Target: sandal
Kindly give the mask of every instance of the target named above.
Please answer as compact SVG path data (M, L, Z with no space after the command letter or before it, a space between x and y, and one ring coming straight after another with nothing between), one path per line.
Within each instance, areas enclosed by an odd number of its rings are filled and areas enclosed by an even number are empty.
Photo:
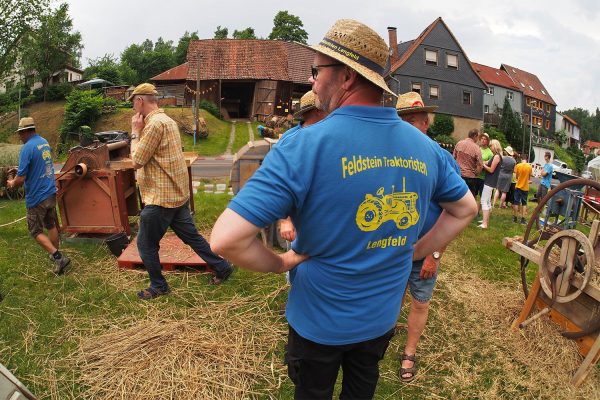
M137 297L142 300L148 300L153 299L162 295L166 295L166 294L170 293L170 289L167 288L166 290L162 291L149 287L137 293Z
M220 277L216 275L212 276L212 277L209 282L212 285L219 285L221 284L228 279L233 272L233 268L232 266L224 276Z
M416 354L412 355L408 355L404 353L401 357L401 364L404 360L408 360L413 362L413 366L409 368L400 368L399 376L402 381L408 383L415 379L417 367ZM407 374L411 374L408 376L403 376Z

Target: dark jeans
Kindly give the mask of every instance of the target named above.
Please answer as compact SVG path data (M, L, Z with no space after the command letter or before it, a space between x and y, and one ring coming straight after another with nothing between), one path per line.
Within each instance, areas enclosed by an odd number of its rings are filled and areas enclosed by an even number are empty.
M474 195L475 198L477 194L478 195L481 197L483 191L484 183L484 179L480 178L474 178L476 183L475 182L476 188L476 192Z
M228 275L231 265L221 257L213 253L207 241L199 234L191 216L187 201L184 205L176 208L166 208L154 205L145 206L140 214L139 230L137 240L138 251L150 278L150 287L162 291L168 290L168 284L161 272L161 266L159 258L160 241L169 227L170 227L183 242L188 245L204 260L212 267L218 278Z
M288 366L288 374L295 386L295 399L331 399L340 366L343 371L342 391L339 399L372 399L375 391L379 376L379 369L378 364L385 354L390 340L394 333L394 328L382 336L368 341L345 345L324 345L313 342L302 337L290 326L289 331L286 355L286 362Z
M478 178L474 178L462 177L465 182L467 185L470 192L472 193L474 197L476 197L478 192L480 179Z

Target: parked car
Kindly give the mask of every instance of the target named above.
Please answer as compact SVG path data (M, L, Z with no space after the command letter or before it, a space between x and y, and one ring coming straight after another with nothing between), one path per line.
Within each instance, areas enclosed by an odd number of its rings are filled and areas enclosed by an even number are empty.
M554 159L552 162L553 167L555 172L559 172L567 174L572 175L572 169L568 168L568 164L558 159Z
M593 179L593 175L591 171L587 169L581 173L581 177L587 179Z

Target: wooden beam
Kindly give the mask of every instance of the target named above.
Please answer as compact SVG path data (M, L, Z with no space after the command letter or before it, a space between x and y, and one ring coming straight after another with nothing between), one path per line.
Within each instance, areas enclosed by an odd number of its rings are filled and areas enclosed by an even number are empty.
M541 253L538 251L527 246L515 238L511 238L505 237L502 242L505 247L521 256L522 256L539 265L541 261Z

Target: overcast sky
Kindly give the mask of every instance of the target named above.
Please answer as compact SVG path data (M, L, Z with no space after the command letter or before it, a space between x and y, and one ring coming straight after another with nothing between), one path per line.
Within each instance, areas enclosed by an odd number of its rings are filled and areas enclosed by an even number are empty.
M212 38L217 25L229 28L230 35L236 29L254 28L258 37L267 37L272 28L274 15L282 9L300 17L308 34L310 44L318 42L335 20L343 18L357 19L375 29L388 43L387 26L397 26L398 41L414 40L436 17L442 17L472 61L498 68L502 62L537 75L558 105L558 111L580 106L593 112L600 104L600 2L595 0L498 1L466 0L458 2L436 0L420 1L382 0L335 0L269 1L117 0L90 1L86 0L68 0L75 28L82 34L84 45L82 64L108 53L118 57L129 44L142 42L146 37L154 41L159 37L176 42L185 31L198 31L200 38Z

